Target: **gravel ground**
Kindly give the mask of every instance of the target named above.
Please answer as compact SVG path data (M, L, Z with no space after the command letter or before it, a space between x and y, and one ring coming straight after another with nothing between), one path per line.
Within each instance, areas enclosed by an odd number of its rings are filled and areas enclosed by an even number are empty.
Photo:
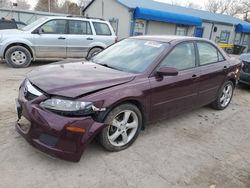
M27 72L36 67L47 63L36 64L29 68L23 69L13 69L8 67L4 64L0 62L0 177L0 188L19 187L55 187L104 187L137 187L148 188L175 187L206 188L214 187L221 188L250 188L250 88L241 86L237 88L231 105L225 111L216 111L208 107L204 107L200 109L150 125L142 132L133 146L123 151L116 153L110 153L104 150L97 142L92 142L83 155L80 163L74 163L52 158L40 152L28 144L15 130L14 126L16 118L14 101L17 96L18 87Z

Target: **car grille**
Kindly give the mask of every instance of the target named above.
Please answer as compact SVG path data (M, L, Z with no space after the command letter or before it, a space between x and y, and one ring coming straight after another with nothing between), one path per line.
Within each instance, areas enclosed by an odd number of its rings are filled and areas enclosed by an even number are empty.
M242 70L247 73L250 73L250 64L248 63L246 63L244 62Z

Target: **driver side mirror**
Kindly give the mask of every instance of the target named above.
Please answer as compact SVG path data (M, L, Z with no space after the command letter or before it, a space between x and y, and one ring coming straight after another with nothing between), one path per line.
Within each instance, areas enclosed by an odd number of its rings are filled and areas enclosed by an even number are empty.
M44 33L44 29L40 28L38 30L38 34L40 34Z
M39 34L39 35L43 33L44 33L44 29L40 28L38 28L31 33L33 34Z
M156 71L157 75L162 76L177 76L178 74L178 70L176 68L168 67L160 67L157 71L157 73Z

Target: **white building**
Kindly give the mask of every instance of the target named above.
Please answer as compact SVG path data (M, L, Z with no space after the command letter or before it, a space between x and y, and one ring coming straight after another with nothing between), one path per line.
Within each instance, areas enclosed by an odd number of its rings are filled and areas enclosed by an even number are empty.
M102 18L111 22L120 40L121 39L129 36L138 35L148 35L152 34L169 35L183 35L201 37L207 38L219 43L230 43L243 45L247 47L245 51L250 50L250 23L246 22L234 17L226 15L213 13L205 11L162 3L152 0L94 0L83 10L85 16Z

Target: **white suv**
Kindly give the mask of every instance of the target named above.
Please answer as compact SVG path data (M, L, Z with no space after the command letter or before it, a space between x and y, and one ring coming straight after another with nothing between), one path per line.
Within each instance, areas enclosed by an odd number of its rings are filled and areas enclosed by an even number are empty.
M95 54L99 52L108 46L116 42L117 38L109 22L100 19L88 18L66 17L45 17L39 19L31 24L19 30L4 30L0 31L0 59L5 59L10 66L17 68L26 67L30 65L31 61L40 60L57 60L65 58L90 58Z

